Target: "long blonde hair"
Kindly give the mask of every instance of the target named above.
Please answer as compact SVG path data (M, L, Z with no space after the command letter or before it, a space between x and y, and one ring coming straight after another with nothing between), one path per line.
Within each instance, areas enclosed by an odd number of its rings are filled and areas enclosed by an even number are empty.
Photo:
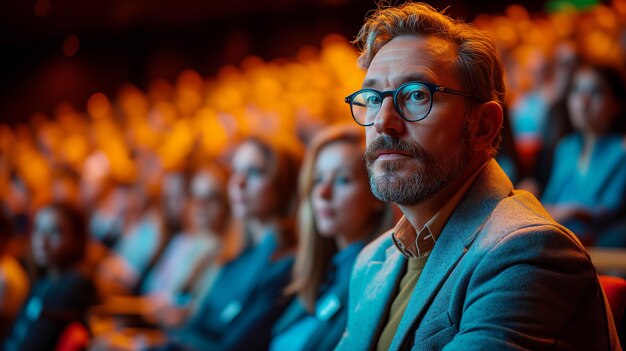
M286 294L297 294L309 312L313 311L320 287L323 281L333 256L338 250L334 239L322 236L317 232L311 200L311 190L313 186L315 162L321 150L331 143L344 142L357 146L364 150L365 146L364 130L352 125L342 125L328 128L317 134L314 138L305 156L298 183L298 189L300 200L297 217L297 224L299 240L298 250L291 283L286 289ZM392 225L393 215L389 206L385 205L376 217L376 222L372 231L369 235L370 239L379 234ZM366 172L364 162L362 172Z

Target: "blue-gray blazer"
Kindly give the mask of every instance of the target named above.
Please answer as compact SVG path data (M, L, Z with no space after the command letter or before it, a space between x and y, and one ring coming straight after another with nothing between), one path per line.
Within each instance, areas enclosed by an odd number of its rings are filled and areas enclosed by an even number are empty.
M481 172L447 222L420 276L389 350L616 350L620 348L612 318L595 270L584 248L572 233L551 218L533 195L523 191L516 191L496 161L491 160ZM386 321L388 309L407 261L394 246L388 232L366 247L357 258L350 284L348 324L337 350L369 350L375 348L380 332Z

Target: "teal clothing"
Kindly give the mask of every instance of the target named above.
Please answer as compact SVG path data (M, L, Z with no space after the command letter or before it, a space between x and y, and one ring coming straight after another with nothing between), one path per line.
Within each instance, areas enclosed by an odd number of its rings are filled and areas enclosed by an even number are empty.
M276 236L272 233L266 233L259 243L249 247L235 260L225 265L219 273L211 290L201 303L199 310L183 328L169 332L171 344L166 347L167 350L256 350L268 349L272 326L281 314L289 301L283 298L283 290L289 281L294 259L293 255L287 255L275 260L271 258L277 247Z
M591 155L587 172L583 173L579 170L578 163L583 147L583 136L577 133L566 137L558 144L555 153L552 175L541 200L544 205L579 205L592 215L591 220L571 219L561 223L580 237L583 242L590 244L594 244L621 221L625 221L626 207L626 144L624 136L616 134L606 136L598 139Z
M270 351L333 350L340 338L346 325L348 287L351 271L355 260L361 249L365 246L365 242L356 242L344 248L333 256L330 269L315 305L315 314L310 314L299 299L294 299L288 308L276 324L273 331L274 335L270 347Z

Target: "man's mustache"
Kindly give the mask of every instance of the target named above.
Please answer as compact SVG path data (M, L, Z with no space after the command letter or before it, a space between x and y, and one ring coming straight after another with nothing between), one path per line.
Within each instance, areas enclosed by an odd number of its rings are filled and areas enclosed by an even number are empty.
M421 161L432 161L432 158L428 152L424 148L417 144L389 136L384 135L377 138L367 146L364 155L364 160L368 165L374 162L377 156L376 153L387 151L398 151L411 156Z

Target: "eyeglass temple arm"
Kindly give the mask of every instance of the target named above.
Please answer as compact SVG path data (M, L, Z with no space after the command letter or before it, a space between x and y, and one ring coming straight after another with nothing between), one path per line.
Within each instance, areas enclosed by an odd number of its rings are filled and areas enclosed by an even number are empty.
M473 99L477 99L477 98L467 93L453 89L445 87L446 86L436 86L437 91L439 91L445 93L454 94L463 96L468 97Z

